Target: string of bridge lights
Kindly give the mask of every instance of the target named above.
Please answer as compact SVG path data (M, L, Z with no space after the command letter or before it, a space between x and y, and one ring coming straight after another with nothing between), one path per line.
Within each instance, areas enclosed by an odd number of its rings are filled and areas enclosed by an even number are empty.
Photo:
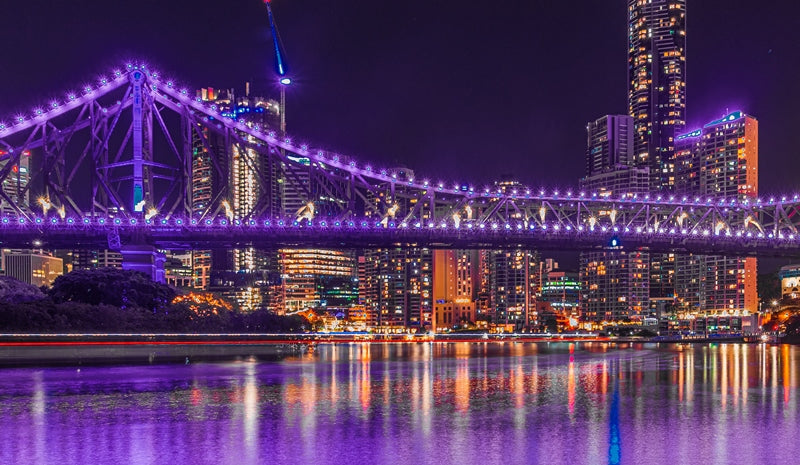
M377 222L373 219L345 220L292 221L283 219L247 220L220 218L156 218L144 219L107 216L75 217L37 217L33 218L4 216L0 220L0 229L43 230L60 231L74 229L114 230L137 229L160 231L167 229L178 229L187 231L249 229L255 230L296 229L323 230L339 229L356 230L417 230L440 231L446 233L470 233L531 235L542 234L548 235L571 234L598 234L606 237L610 234L625 236L630 234L653 236L683 237L690 236L712 237L723 240L760 239L790 243L800 241L800 234L777 232L754 232L750 230L716 230L692 228L664 228L597 225L591 226L575 226L556 223L538 222L479 223L465 221L463 225L445 222L401 221Z

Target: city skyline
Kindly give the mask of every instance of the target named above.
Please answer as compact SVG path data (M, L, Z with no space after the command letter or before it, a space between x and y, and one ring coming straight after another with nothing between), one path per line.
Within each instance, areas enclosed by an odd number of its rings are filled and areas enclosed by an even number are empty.
M477 10L455 4L371 6L357 10L349 1L316 9L303 8L303 2L273 2L297 85L289 91L287 112L289 132L326 147L385 164L403 164L426 176L489 182L503 173L514 172L524 184L574 187L582 173L584 123L609 113L626 114L626 61L623 53L627 26L624 1L611 4L575 19L584 27L570 28L570 34L546 34L552 27L543 18L567 15L562 6L541 5L538 16L528 5ZM41 65L26 62L25 71L0 77L0 99L6 112L28 109L55 91L46 72L56 67L71 86L103 70L98 64L118 62L117 56L152 58L154 65L196 87L211 85L242 88L249 79L260 93L277 95L277 88L270 88L272 55L264 5L256 0L224 9L212 2L192 2L193 7L184 11L178 1L161 15L136 13L116 24L114 34L101 46L95 44L97 34L111 27L98 24L94 32L74 31L75 25L112 14L114 7L93 2L71 4L68 11L56 5L39 18L46 28L24 21L6 26L0 34L5 43L25 38L22 48L10 51L8 66L21 69L27 55L45 55ZM799 65L785 42L765 40L766 27L752 21L746 38L725 32L751 19L744 9L729 6L709 16L715 2L689 3L688 79L688 128L697 127L731 109L756 115L761 123L761 176L762 192L778 194L792 189L791 168L800 161L792 160L793 132L786 129L797 116L788 110L794 88L779 85ZM55 57L51 43L72 24L73 33L62 41L66 52ZM565 57L563 48L583 39L591 52ZM138 25L150 25L166 40L131 35ZM576 91L556 107L549 96L568 84ZM215 48L207 45L207 39L185 29L210 24L207 35L217 37ZM393 71L368 65L387 53L393 54ZM237 27L220 38L212 28L238 17ZM769 25L770 34L792 23L778 16ZM738 62L731 63L724 41L734 43ZM396 24L382 31L378 26L388 16L396 19ZM505 157L493 156L489 167L480 158L500 151ZM24 18L27 5L14 5ZM561 84L551 75L568 74ZM331 30L345 22L347 31ZM582 85L590 74L594 86ZM534 71L527 57L537 58ZM603 23L606 30L598 32L596 23ZM731 71L712 79L723 68ZM222 51L235 50L233 59ZM95 52L79 54L81 47ZM451 38L444 31L455 28Z
M476 191L483 191L486 196L490 192L472 184L456 183L452 193L446 195L468 193L465 206L457 203L446 207L439 208L434 197L426 192L431 190L428 181L424 179L415 183L416 176L411 169L388 172L382 167L377 168L378 178L388 191L378 192L384 187L366 186L367 192L359 195L366 204L355 208L351 194L345 191L333 193L344 184L331 178L332 172L323 174L326 181L316 181L310 171L317 171L319 167L327 171L330 164L324 153L315 148L309 152L301 138L299 152L289 139L280 141L281 148L279 152L272 146L272 142L266 142L273 156L267 155L263 160L270 159L277 171L274 176L270 174L272 169L265 170L262 165L262 154L257 146L247 146L264 140L263 127L275 127L265 122L239 120L234 123L226 121L224 127L235 124L237 133L233 134L226 129L222 134L218 132L223 126L214 122L232 114L238 114L240 109L237 103L243 92L231 90L231 94L224 98L214 95L221 94L210 87L201 89L191 106L196 108L181 114L186 118L192 118L196 110L213 112L201 120L195 119L182 121L182 127L194 126L199 130L191 132L191 140L187 139L176 145L186 147L191 146L193 151L191 180L192 202L192 215L204 217L206 213L217 216L223 209L230 222L235 218L247 221L251 225L256 225L253 219L266 215L287 217L296 211L297 219L290 220L296 224L303 219L313 221L318 216L334 221L333 212L338 210L337 205L346 205L351 214L359 215L363 212L368 220L362 226L366 227L370 221L378 221L390 229L396 226L389 221L395 218L399 208L400 214L406 218L416 218L432 223L425 226L432 228L440 215L443 215L441 228L446 228L446 224L452 218L455 231L463 218L473 221L473 208L478 206L471 194ZM686 125L686 87L685 72L686 68L685 53L685 26L686 22L685 5L684 0L677 0L673 3L660 0L654 3L648 3L643 0L628 0L628 47L629 75L625 85L628 89L629 111L631 115L605 121L601 118L589 123L588 131L589 143L587 155L591 157L585 174L589 177L582 180L581 193L576 193L576 197L585 197L583 191L587 192L589 197L604 196L600 189L614 189L613 198L626 198L626 201L636 200L636 194L645 199L649 199L648 194L653 196L668 195L706 195L715 196L727 192L740 193L742 186L731 183L728 187L727 176L713 181L717 186L712 188L710 179L705 183L708 187L705 192L695 189L680 189L676 186L673 154L677 140L675 138L676 134L683 131ZM169 132L160 115L161 110L154 106L148 110L145 107L170 96L179 100L175 102L159 102L171 109L184 108L190 92L187 87L198 87L185 84L169 74L169 71L156 70L157 64L150 63L146 64L128 62L124 67L129 70L133 89L133 130L134 134L133 145L133 160L143 160L148 157L157 158L158 154L163 153L163 148L152 145L142 151L142 140L153 141L156 136L148 132L144 136L136 115L141 115L149 111L158 117L163 131ZM148 221L154 215L161 214L164 218L156 220L161 224L167 225L181 203L179 198L173 202L167 200L172 191L168 191L160 201L156 200L156 186L151 179L142 179L141 162L134 162L134 168L131 204L126 199L127 194L108 193L112 198L114 206L105 214L129 210L141 213L146 208L148 212L146 217ZM220 262L216 269L232 272L256 272L268 263L258 264L262 260L258 258L252 244L240 250L236 248L232 256L227 259L224 265ZM548 209L543 204L532 207L527 205L525 212L508 210L505 216L500 217L501 223L506 223L505 229L528 229L533 217L539 216L541 230L547 230L549 225L545 224ZM421 277L420 283L411 286L414 294L419 294L425 302L421 301L419 308L413 311L419 312L419 316L414 317L408 302L397 307L403 309L404 324L421 323L430 319L427 315L430 310L429 291L430 279ZM608 216L611 224L602 227L611 227L615 233L620 231L617 221L618 214L628 207L610 206L611 210L599 210L590 218L579 219L574 225L579 232L587 228L593 232L596 228L598 217ZM0 130L9 128L9 135L30 125L36 125L41 117L56 115L62 111L59 103L51 101L48 105L52 110L37 109L30 118L18 115L14 127L10 128L8 121L0 126ZM510 196L513 203L519 189L523 189L527 199L532 193L521 183L513 178L522 179L525 174L519 169L516 176L503 176L495 185L498 189L498 198L503 191ZM747 161L748 181L753 187L751 196L755 196L758 183L757 175L758 157L757 132L754 136L752 147L748 141L748 152L755 156ZM643 226L634 226L626 220L624 228L626 233L634 229L639 233L646 234L645 227L649 232L673 234L709 234L710 230L678 231L661 231L663 225L647 224ZM77 212L78 208L75 203L72 195L59 199L51 205L50 196L54 193L58 196L63 196L63 192L57 189L50 194L46 194L37 200L42 207L44 216L51 207L61 202L62 211L65 204L72 202L70 208ZM515 271L507 284L498 285L498 297L510 289L522 289L524 294L528 294L527 285L522 282L528 282L527 272L523 273L525 277L517 279ZM520 320L520 308L524 309L525 318L527 322L529 303L524 303L521 308L516 296L509 298L507 319ZM736 220L725 213L727 219L722 223L728 237L735 237L744 234L751 238L752 231L736 231L737 226L743 220ZM634 179L626 175L639 173L628 168L642 169L642 174L646 176L649 169L649 190L646 182L642 183L638 181L632 187L641 188L639 192L632 191L628 181ZM526 270L529 265L526 257L524 264L509 260L510 265L498 265L498 271L491 269L491 275L496 279L500 279L500 269ZM615 321L632 310L636 315L644 312L646 302L635 303L633 309L629 308L629 303L624 304L626 310L618 315L613 311ZM419 193L413 194L423 196L410 199L403 197L406 193L395 193L395 184L397 180L401 182L404 190L418 189ZM412 262L419 262L419 270L412 270L414 275L425 272L426 277L429 270L427 253ZM213 285L206 288L229 288L235 280L224 278L218 283L212 272ZM636 276L636 280L646 280L649 274L632 271L634 267L624 265L620 262L621 269L625 269L624 273L633 272ZM648 295L646 291L637 291L621 302L637 302ZM685 165L691 172L686 176L681 177L681 181L688 179L697 174L693 171L700 168L699 162L689 162ZM360 160L347 160L343 167L346 171L359 170ZM356 175L359 179L365 175L369 178L375 174L372 167L366 165L361 172ZM484 198L481 202L491 213L500 210L489 206L498 199ZM303 163L298 160L283 157L287 149L307 160ZM613 185L608 183L612 178L607 177L609 169L613 170L622 169L624 176L614 175ZM125 243L123 257L128 249L132 253L140 254L139 246ZM144 80L150 80L146 85L147 93L156 92L149 97L139 98ZM205 257L209 253L203 252L202 263L194 263L195 268L207 269L208 261ZM218 184L221 186L230 184L227 188L232 190L227 195L223 190L213 194L213 187ZM276 197L265 195L258 186L268 184L273 187L263 187L271 192L276 189ZM17 151L13 145L6 144L9 154L20 153L25 150L25 144ZM169 141L179 159L183 159L189 152L179 153L170 136ZM597 264L598 276L605 276L606 264ZM217 157L230 157L225 168L217 163ZM112 71L114 81L124 81L121 71ZM82 88L87 97L93 92L91 84L84 84ZM445 183L441 181L432 181L438 186L432 189L439 191L445 190ZM604 142L610 140L609 136L614 135L614 146L603 149ZM165 174L157 174L155 179L171 179L175 182L183 182L176 178L171 178ZM297 288L298 292L304 295L311 284L307 283ZM230 137L243 137L241 146L237 143L229 144ZM259 108L265 117L264 107L252 106L246 101L241 108ZM299 194L298 201L289 208L287 203L295 194ZM503 312L499 301L491 305L498 314ZM639 245L655 251L649 239ZM168 201L174 207L169 211L159 211ZM100 77L98 81L101 88L109 84L107 79ZM251 88L248 80L243 93L249 97ZM744 230L753 225L749 216L743 225ZM340 155L335 154L330 158L335 166L339 161ZM603 286L604 290L612 291L614 295L625 292L612 290L609 286ZM279 112L282 125L285 107L281 105ZM682 229L686 213L681 213L679 225ZM616 238L608 243L615 247L619 247L619 240ZM216 55L210 54L208 63L216 63ZM51 180L44 183L45 192L49 192ZM721 230L716 223L712 228L718 236ZM597 315L609 315L606 310L598 310ZM628 245L635 247L635 241L626 238ZM248 292L255 288L248 283L244 283ZM572 231L573 225L563 224L567 231ZM211 254L212 262L223 256ZM600 153L605 160L592 160ZM198 101L201 107L205 103L209 108L197 109ZM213 122L211 129L201 121ZM767 233L758 225L761 237ZM670 214L665 213L663 219L669 222ZM755 262L753 262L751 277L754 279ZM67 149L61 147L62 155L66 157ZM497 165L502 167L502 163L493 163L489 171ZM558 191L553 191L554 200L559 197ZM266 283L267 278L265 274L259 282ZM92 124L97 124L98 119L92 116ZM513 225L508 223L520 220L521 224ZM121 224L121 220L117 218L113 220L116 224ZM73 95L68 97L69 102L77 98ZM267 140L274 139L275 135L267 135ZM648 258L645 251L642 257L645 262ZM726 169L727 164L722 168L716 167L715 171ZM252 304L257 306L259 299L254 299ZM277 165L286 166L287 173ZM706 250L714 251L714 244L710 243L711 248ZM220 153L216 147L226 147ZM100 148L98 152L106 155L104 149ZM282 207L276 211L279 199ZM65 221L65 213L61 212L61 219ZM490 228L497 228L498 224L490 224ZM186 221L191 221L194 225L197 219L189 220L187 216ZM386 312L398 311L387 307ZM119 167L111 163L111 170ZM574 195L566 190L565 196ZM48 220L57 224L59 219ZM408 264L409 257L401 260ZM576 107L570 114L580 111ZM222 86L214 84L217 91ZM33 192L37 187L31 182ZM597 79L599 87L603 79ZM480 213L481 221L487 221ZM6 197L7 202L14 202L10 198ZM617 282L618 278L614 277L611 282ZM210 133L214 131L217 135L212 137ZM597 261L589 258L587 263ZM559 231L559 226L554 226L555 231ZM727 117L717 121L728 121ZM283 102L283 88L280 95ZM125 107L120 104L120 112ZM108 108L103 108L103 113L107 112ZM401 161L398 165L408 165ZM74 179L71 174L69 184ZM301 165L292 168L297 162ZM217 110L221 112L221 116L216 114ZM522 247L521 243L516 242L517 246ZM182 90L176 92L176 86ZM141 195L146 191L145 199ZM535 213L531 208L539 209ZM593 243L593 247L598 247L597 243ZM110 135L105 140L112 140ZM202 162L197 167L195 162ZM116 199L123 199L121 204ZM205 219L205 224L212 224ZM153 249L148 254L157 252ZM112 248L110 239L108 247ZM603 296L602 301L609 300ZM280 190L275 186L283 186ZM710 203L712 199L708 199L706 203ZM64 134L63 130L56 133ZM224 200L220 195L227 196ZM590 289L589 283L584 284ZM258 80L253 80L254 86ZM208 169L214 164L214 169ZM108 177L108 172L102 176ZM348 179L354 179L351 174ZM15 190L21 190L19 185ZM21 224L26 220L20 219ZM234 93L238 98L234 100ZM187 240L190 233L186 233ZM387 298L391 293L387 291ZM276 34L273 28L272 35ZM624 87L619 84L615 87ZM105 201L99 198L100 203ZM159 89L162 85L167 87ZM121 148L119 154L125 149ZM330 208L326 210L327 203ZM607 239L603 238L601 244ZM159 165L160 169L166 168ZM434 166L437 160L433 160ZM725 185L719 183L725 181ZM514 116L502 114L509 117ZM219 140L214 139L221 136Z
M169 1L32 0L7 6L0 34L6 58L0 82L0 389L8 433L0 448L0 463L300 463L314 465L369 461L377 464L648 463L791 463L793 452L779 441L797 432L800 363L800 293L800 167L796 76L800 70L800 11L719 0L608 0L593 2L311 2L307 0Z

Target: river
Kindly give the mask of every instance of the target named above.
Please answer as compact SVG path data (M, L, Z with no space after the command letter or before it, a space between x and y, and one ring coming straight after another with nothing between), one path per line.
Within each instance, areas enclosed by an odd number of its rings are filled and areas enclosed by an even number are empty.
M0 464L299 464L308 465L335 464L787 464L799 463L794 447L800 437L798 414L799 347L784 345L730 344L491 343L321 344L307 353L267 358L247 357L173 364L28 367L0 369Z

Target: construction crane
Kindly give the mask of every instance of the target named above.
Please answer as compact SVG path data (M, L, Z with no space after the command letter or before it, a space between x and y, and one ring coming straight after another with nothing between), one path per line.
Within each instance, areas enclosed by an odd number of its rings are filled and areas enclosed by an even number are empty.
M285 91L287 86L291 85L292 81L288 73L288 68L285 59L285 54L278 30L276 26L271 8L271 0L264 0L267 9L275 55L275 69L280 87L280 130L283 135L286 131L286 120L285 116L286 110L286 102Z

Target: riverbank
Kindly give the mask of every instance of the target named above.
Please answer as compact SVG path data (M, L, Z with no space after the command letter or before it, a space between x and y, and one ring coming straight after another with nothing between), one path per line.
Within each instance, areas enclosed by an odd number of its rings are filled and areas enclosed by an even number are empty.
M310 344L284 335L276 337L252 337L255 335L218 334L5 334L0 336L0 366L95 365L122 364L189 363L200 361L232 360L238 358L254 358L260 360L273 360L304 353Z

